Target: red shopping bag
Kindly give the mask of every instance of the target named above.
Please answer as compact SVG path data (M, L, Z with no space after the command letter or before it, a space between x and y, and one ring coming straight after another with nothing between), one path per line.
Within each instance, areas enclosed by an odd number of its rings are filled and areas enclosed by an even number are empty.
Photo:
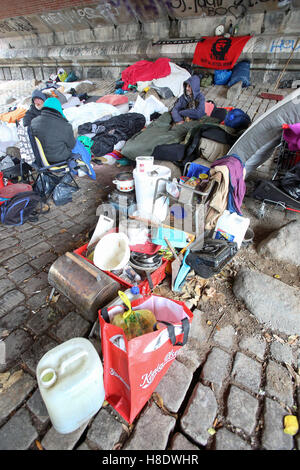
M193 315L183 302L177 301L154 295L132 301L132 309L147 309L152 311L157 319L158 330L134 338L128 341L122 329L110 323L110 319L115 315L124 311L124 306L120 305L100 310L99 315L104 371L104 379L105 399L128 423L132 423L145 404L172 363L181 347L186 344Z

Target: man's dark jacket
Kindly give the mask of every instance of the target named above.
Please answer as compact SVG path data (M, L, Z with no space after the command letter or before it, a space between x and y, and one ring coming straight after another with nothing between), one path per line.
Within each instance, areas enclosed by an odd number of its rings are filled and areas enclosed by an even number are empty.
M72 156L72 150L75 146L76 140L73 133L72 125L68 122L66 118L61 115L60 112L54 109L44 107L41 112L41 115L33 119L31 123L32 132L34 136L38 137L43 147L47 159L49 163L57 163L66 160Z

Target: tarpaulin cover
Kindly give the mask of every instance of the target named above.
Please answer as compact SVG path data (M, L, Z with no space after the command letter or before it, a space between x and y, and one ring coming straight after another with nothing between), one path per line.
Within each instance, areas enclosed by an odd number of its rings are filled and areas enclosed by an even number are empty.
M237 61L245 45L251 37L250 35L246 36L232 37L226 38L222 36L204 37L197 43L193 59L193 64L208 68L217 69L231 69Z
M166 76L170 74L171 70L168 58L160 58L153 62L143 60L139 61L122 71L122 81L124 82L123 89L128 91L128 85L133 85L140 81L146 81L161 78Z

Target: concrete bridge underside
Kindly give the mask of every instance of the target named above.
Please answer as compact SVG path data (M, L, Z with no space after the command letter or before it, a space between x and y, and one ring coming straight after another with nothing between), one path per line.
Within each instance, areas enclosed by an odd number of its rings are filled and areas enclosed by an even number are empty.
M56 73L58 67L63 67L68 71L73 70L81 77L118 78L125 67L143 59L153 61L160 57L167 57L174 62L191 64L197 41L203 36L213 36L216 26L221 25L228 31L230 23L238 28L238 35L253 35L242 51L240 59L250 59L253 83L274 83L282 70L287 65L284 79L300 79L300 40L298 43L300 18L300 0L147 0L142 2L137 0L81 1L55 1L51 7L41 0L40 10L35 6L32 12L29 8L33 1L25 2L27 9L23 6L18 6L19 15L8 18L4 16L12 11L9 6L17 1L11 0L0 14L0 79L47 79L51 73Z

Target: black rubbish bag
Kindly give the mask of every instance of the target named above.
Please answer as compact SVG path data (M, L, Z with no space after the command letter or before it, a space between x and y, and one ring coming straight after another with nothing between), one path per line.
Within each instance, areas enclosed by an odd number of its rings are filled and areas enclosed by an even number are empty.
M290 170L285 174L285 176L280 179L280 185L282 190L297 201L300 201L300 163L296 165Z
M36 181L33 186L33 190L40 195L43 200L49 196L52 192L55 187L58 183L59 182L59 178L55 175L47 173L40 173Z
M67 173L60 183L56 185L55 189L53 190L52 197L55 204L55 205L59 206L64 205L70 202L72 202L72 194L78 190L78 188L73 186L71 186L72 180L73 181L70 175L68 174Z

